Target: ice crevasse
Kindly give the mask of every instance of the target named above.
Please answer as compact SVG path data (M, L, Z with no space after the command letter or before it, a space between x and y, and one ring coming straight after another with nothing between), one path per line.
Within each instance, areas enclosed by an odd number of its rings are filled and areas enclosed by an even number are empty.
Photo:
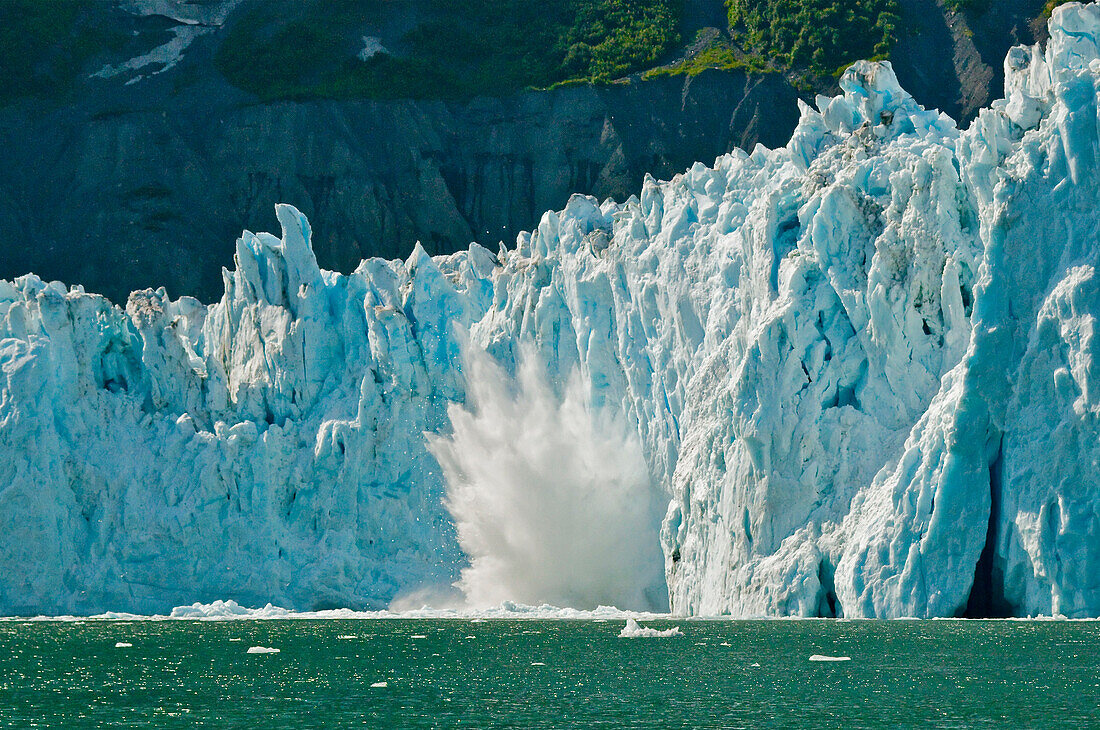
M946 115L921 108L900 88L888 63L857 62L841 78L842 95L802 107L799 125L785 149L737 151L664 182L646 179L639 195L619 204L578 196L499 253L480 247L433 259L418 247L407 261L366 260L348 276L318 269L306 219L288 205L277 208L282 236L243 234L220 301L210 306L150 289L132 293L124 309L97 295L27 276L0 284L0 613L163 612L175 605L218 598L299 608L380 607L416 586L454 581L467 561L444 503L444 477L424 435L448 432L448 406L466 399L463 338L512 369L522 347L535 350L556 388L576 371L592 405L616 412L635 434L666 513L659 530L668 595L675 613L804 616L1100 615L1100 370L1096 337L1100 303L1100 7L1073 3L1055 10L1046 47L1015 47L1005 60L1005 94L962 132Z

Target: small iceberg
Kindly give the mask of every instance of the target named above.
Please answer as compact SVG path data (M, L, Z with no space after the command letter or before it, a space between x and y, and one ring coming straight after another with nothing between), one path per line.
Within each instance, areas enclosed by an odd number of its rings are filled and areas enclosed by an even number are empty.
M261 646L250 646L246 653L251 654L275 654L280 652L281 649Z
M119 641L121 642L116 642L115 647L116 648L130 648L132 647L132 643L124 642Z
M816 654L809 657L809 661L814 662L840 662L849 661L852 659L847 656L833 656Z
M678 626L665 630L659 630L647 627L640 626L633 618L628 618L625 626L619 634L619 638L651 638L677 636L684 635Z

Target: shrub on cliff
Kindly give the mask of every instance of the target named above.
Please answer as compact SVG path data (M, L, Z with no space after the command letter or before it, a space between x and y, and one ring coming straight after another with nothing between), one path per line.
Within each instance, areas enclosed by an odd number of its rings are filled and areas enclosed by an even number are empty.
M895 42L899 20L897 0L727 0L728 15L731 32L746 49L761 55L780 68L807 69L818 74L830 74L860 58L881 58L887 55Z

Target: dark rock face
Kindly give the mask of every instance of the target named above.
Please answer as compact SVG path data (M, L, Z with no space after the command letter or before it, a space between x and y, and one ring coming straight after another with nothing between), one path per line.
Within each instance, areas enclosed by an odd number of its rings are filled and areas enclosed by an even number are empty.
M962 122L967 122L983 107L1002 95L1004 76L1003 61L1008 49L1013 45L1034 43L1045 30L1045 23L1037 19L1042 10L1044 0L993 0L984 12L946 12L938 0L898 0L906 27L890 57L901 85L924 106L941 109Z
M283 201L299 207L312 220L319 263L326 268L349 271L365 256L406 257L418 239L431 253L450 252L475 240L492 247L535 225L544 210L562 206L573 191L621 199L638 190L645 172L664 178L739 146L784 145L798 118L794 90L779 77L712 72L689 79L673 78L601 87L575 86L461 103L434 101L241 103L223 94L195 92L172 100L172 105L110 113L83 110L8 108L0 116L0 145L10 151L12 170L0 184L0 223L9 240L0 250L0 277L8 278L32 271L45 278L81 284L121 302L132 288L165 285L173 296L190 294L213 300L222 292L220 267L231 264L234 240L241 230L277 230L272 206Z

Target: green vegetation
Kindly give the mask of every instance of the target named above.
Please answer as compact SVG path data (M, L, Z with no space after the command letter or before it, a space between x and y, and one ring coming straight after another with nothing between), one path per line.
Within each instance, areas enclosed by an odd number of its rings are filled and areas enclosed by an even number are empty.
M230 82L265 99L325 97L352 98L464 97L479 94L501 94L529 87L544 87L574 80L607 81L650 66L679 41L680 0L546 0L537 3L521 0L471 0L462 4L447 0L425 0L422 21L402 38L398 51L379 54L363 62L357 56L361 28L368 27L386 4L361 0L308 0L296 17L290 19L259 6L234 22L216 57L217 67Z
M853 61L863 58L884 58L895 44L899 19L897 0L726 0L731 33L748 51L758 54L781 69L805 69L820 75L835 74Z
M1073 0L1047 0L1042 13L1042 18L1049 19L1053 13L1054 9Z
M0 89L0 105L21 97L34 96L52 96L68 91L88 61L103 50L120 47L126 40L125 36L116 30L88 22L96 0L1 0L0 5L0 78L4 79Z
M671 65L659 67L646 72L642 77L648 79L669 76L681 75L694 76L708 69L729 70L743 70L752 73L763 73L767 68L758 56L742 56L727 43L719 41L714 44L683 60Z
M984 14L991 6L992 0L944 0L944 7L950 11L958 13L968 13L976 16Z

